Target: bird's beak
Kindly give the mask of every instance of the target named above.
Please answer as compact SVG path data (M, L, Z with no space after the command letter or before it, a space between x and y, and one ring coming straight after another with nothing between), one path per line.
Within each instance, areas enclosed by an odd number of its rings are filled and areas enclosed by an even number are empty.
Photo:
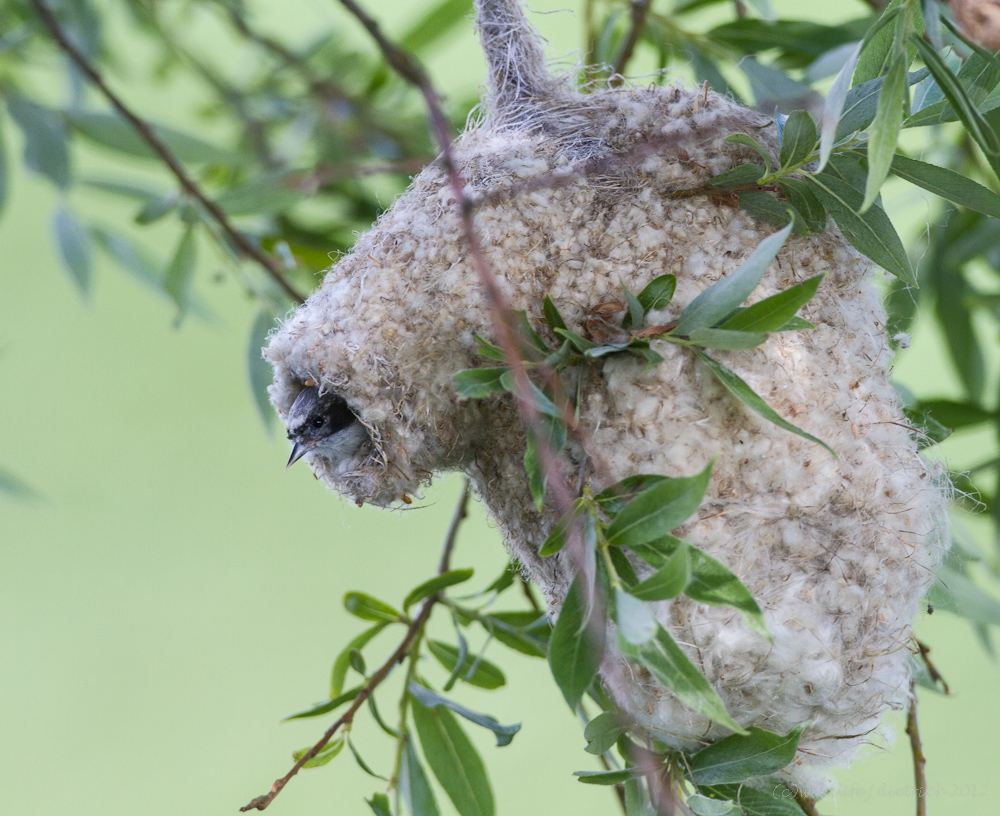
M300 443L296 442L294 445L287 463L285 470L289 468L303 456L308 452L307 448Z

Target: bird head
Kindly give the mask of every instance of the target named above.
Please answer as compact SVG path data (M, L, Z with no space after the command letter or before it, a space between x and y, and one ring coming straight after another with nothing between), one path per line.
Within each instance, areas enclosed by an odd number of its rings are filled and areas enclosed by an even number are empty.
M361 448L369 436L344 399L332 392L321 393L319 388L314 385L302 389L293 403L287 417L288 438L293 442L293 448L285 470L309 452L324 456L336 465L353 457Z

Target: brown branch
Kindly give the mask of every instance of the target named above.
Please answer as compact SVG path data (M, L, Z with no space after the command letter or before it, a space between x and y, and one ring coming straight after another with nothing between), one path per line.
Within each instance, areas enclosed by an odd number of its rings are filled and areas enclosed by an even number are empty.
M735 9L737 18L741 20L747 18L747 11L746 6L743 0L734 0Z
M219 206L204 195L182 165L149 124L133 113L109 87L83 54L66 36L53 13L41 0L30 0L33 7L60 47L101 92L119 114L129 122L140 137L150 146L172 173L184 191L198 202L211 216L234 246L247 257L251 258L261 265L280 288L294 301L301 304L305 300L286 280L277 262L252 244L244 235L235 229Z
M611 82L612 85L620 85L623 81L623 74L641 35L651 4L651 0L631 0L630 4L631 20L631 25L614 66Z
M940 683L945 694L950 694L950 689L948 684L929 657L930 648L923 643L918 639L914 638L920 656L924 663L933 682Z
M926 759L923 753L919 732L917 716L917 700L915 683L911 680L910 691L911 699L907 717L906 733L909 737L913 759L916 800L916 816L926 816L926 780L925 769Z
M539 614L543 612L542 608L534 596L531 587L531 583L518 571L518 577L523 593L527 599L533 611Z
M820 816L815 800L807 796L796 790L792 789L794 799L799 806L807 816Z
M440 600L441 591L425 599L417 616L408 627L405 636L392 654L371 677L347 710L330 726L320 739L300 758L286 775L275 781L268 793L257 797L241 808L241 813L253 810L263 811L308 761L317 755L327 744L341 727L352 722L356 713L388 675L394 667L406 658L414 641L421 633L430 616L433 606ZM452 552L456 543L458 530L462 522L467 516L467 506L470 493L469 482L466 480L444 541L437 572L438 576L448 571Z

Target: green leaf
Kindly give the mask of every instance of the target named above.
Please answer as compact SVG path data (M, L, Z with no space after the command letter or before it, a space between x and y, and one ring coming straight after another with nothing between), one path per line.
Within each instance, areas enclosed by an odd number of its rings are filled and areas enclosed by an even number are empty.
M543 300L543 311L546 322L551 330L560 329L567 329L565 321L548 295Z
M58 249L64 264L80 293L85 296L89 295L91 276L91 262L88 232L80 223L69 209L60 205L55 212L53 220L53 228Z
M659 276L645 286L638 296L639 303L646 313L666 308L672 300L676 286L676 276L668 274Z
M570 708L575 710L582 696L590 686L597 673L604 651L604 621L586 619L587 607L585 594L578 576L573 581L567 594L549 641L548 660L551 671Z
M380 621L373 626L365 630L350 641L338 655L334 662L331 672L330 693L331 698L335 697L341 693L350 665L350 656L354 651L362 649L389 624L385 621Z
M618 649L625 657L646 667L662 685L670 691L685 705L696 712L740 734L748 733L731 718L718 694L678 645L667 630L659 626L656 636L645 644L638 646L629 643L622 638L618 638Z
M799 309L813 298L824 275L820 274L749 306L728 319L720 325L720 329L742 332L771 332L780 330L795 314Z
M424 756L434 775L453 803L460 816L493 816L495 811L494 800L483 762L453 714L444 706L426 707L414 695L411 699L412 715Z
M782 326L775 330L780 332L789 331L810 330L815 329L815 325L806 320L796 316L791 318L784 324Z
M623 280L619 279L620 286L627 304L627 312L623 318L622 327L626 329L633 328L641 328L645 315L645 311L637 297L627 288Z
M381 780L388 782L387 778L375 772L368 764L361 755L357 748L351 740L349 736L346 736L346 743L359 767L368 775Z
M782 428L800 436L823 447L836 457L836 453L825 443L785 420L779 415L737 375L732 371L697 349L691 349L701 361L728 391L745 405L768 421Z
M640 769L627 768L622 770L602 771L580 771L574 772L574 776L578 777L578 781L587 784L606 786L621 784L629 780L635 775L641 773Z
M459 665L459 649L450 644L435 640L427 640L429 652L450 672L456 672L458 677L471 685L481 688L491 690L503 686L506 682L503 672L496 665L481 657L466 654Z
M764 162L766 175L770 175L771 171L771 156L760 144L757 140L746 134L740 133L731 134L725 138L725 142L742 144L751 148L760 155Z
M567 542L567 537L572 525L579 523L579 507L575 506L574 510L561 517L556 523L539 550L539 556L546 557L552 555L560 551Z
M501 383L506 390L515 395L532 402L535 409L541 414L561 420L562 413L552 400L539 388L528 379L527 384L527 393L519 394L515 379L512 371L506 370L501 377Z
M850 89L851 81L864 44L862 41L853 50L835 78L827 95L820 121L820 152L817 172L821 171L826 165L837 137L838 127L845 115L845 106Z
M792 229L790 225L763 240L737 270L713 284L698 295L684 310L678 319L676 334L685 335L698 328L709 328L717 324L745 300L761 280L766 270L786 241Z
M989 411L973 403L941 399L919 400L914 407L918 411L929 415L935 420L945 426L956 430L973 426L988 422L997 422L1000 418L997 411Z
M399 771L399 791L407 810L411 816L435 816L439 813L435 799L427 778L414 749L411 740L407 739L403 746L403 751Z
M543 613L511 611L483 615L480 620L487 629L496 639L509 648L532 657L546 657L547 642L551 631L547 616Z
M216 197L216 204L230 216L259 215L271 214L287 210L309 196L302 190L289 187L285 178L259 178L225 189Z
M590 721L585 728L584 736L588 743L585 750L589 753L599 755L609 751L616 743L619 737L624 731L616 715L611 712L603 712Z
M764 176L766 169L758 164L746 163L737 166L728 171L710 178L707 183L712 186L721 188L751 184L756 184L758 180Z
M303 764L302 768L311 768L320 767L327 764L340 753L344 746L344 737L338 737L330 742L318 753L312 758ZM311 748L306 748L294 752L293 757L296 762L308 753Z
M785 170L802 165L811 157L818 145L819 139L815 124L808 112L801 110L792 112L785 123L782 135L780 158L781 166Z
M163 277L163 288L175 303L178 309L178 319L182 318L187 312L196 261L196 242L193 227L189 225L185 230Z
M486 357L503 362L507 361L506 355L501 348L493 344L478 334L473 334L474 338L478 344L477 353Z
M681 542L662 567L631 590L632 595L644 601L659 601L668 600L676 597L684 591L692 577L692 559L690 546L685 542Z
M669 477L658 474L635 474L619 481L598 493L594 498L595 502L610 516L617 514L630 501L641 492L654 484L667 480Z
M732 785L704 786L700 788L702 794L738 802L742 816L806 816L795 802L792 791L779 784L772 785L766 790L758 790L745 785L730 784Z
M448 33L457 25L461 24L472 9L472 0L442 0L425 14L399 39L399 47L408 52L423 52L431 45Z
M484 398L496 393L501 393L506 390L500 379L508 370L503 367L493 367L462 370L453 375L453 380L459 399L463 400Z
M747 191L739 194L738 199L739 207L749 213L758 220L777 227L783 227L792 222L794 233L801 235L808 235L810 231L807 225L800 215L793 210L789 203L778 201L775 196L768 192L762 191Z
M310 718L324 715L333 711L341 706L354 700L363 689L363 685L359 685L349 690L334 696L330 699L298 713L284 717L281 721L289 721L299 719Z
M143 225L147 225L160 219L175 209L180 201L180 198L174 193L170 193L165 195L146 200L134 219L137 224Z
M584 352L596 348L597 344L570 331L565 329L554 329L554 333L561 338L567 340L577 351Z
M473 569L463 569L451 570L422 583L413 589L405 598L403 604L404 611L408 610L410 606L444 589L464 582L470 579L474 573Z
M255 318L250 331L247 352L247 367L249 383L256 409L266 431L270 434L273 426L274 412L270 403L267 389L273 378L273 372L270 364L263 358L262 349L266 343L268 334L276 325L274 317L269 311L260 310Z
M31 171L46 176L61 189L68 188L70 180L70 160L65 129L57 113L17 95L9 93L5 88L6 103L9 113L22 133L24 145L24 164Z
M866 212L875 201L886 178L893 160L904 116L904 109L908 107L907 67L905 54L901 49L891 63L879 96L876 115L869 132L868 149L868 162L869 166L864 197L860 212Z
M752 726L747 735L732 735L706 747L690 757L689 764L693 781L698 785L710 785L741 782L756 777L765 776L783 769L794 759L800 737L807 724L802 724L783 736Z
M343 601L344 607L349 613L364 620L389 623L405 621L405 617L398 611L388 604L369 595L361 592L352 591L345 594Z
M514 736L521 728L521 724L505 725L501 724L491 716L472 711L451 700L440 696L424 686L411 682L408 687L408 691L423 705L429 708L443 706L458 714L469 721L493 732L497 742L497 747L502 747L510 744Z
M687 544L691 558L691 578L684 591L685 595L698 602L714 606L730 606L741 612L748 625L768 640L772 639L763 618L760 608L749 591L736 575L718 561L699 549ZM667 535L641 545L629 548L633 553L656 569L662 568L679 548L686 543L675 537Z
M135 130L132 125L113 112L107 113L69 109L63 112L72 127L82 135L100 145L131 156L159 160L159 156ZM241 164L244 158L238 153L220 148L196 137L165 126L151 125L154 132L176 157L186 163Z
M1000 176L1000 138L981 113L977 109L958 79L944 61L930 45L916 36L910 38L935 80L954 109L970 135L983 151L985 157L996 174Z
M804 223L809 232L813 234L821 234L826 228L826 211L806 182L801 179L786 176L777 181L781 187L789 203Z
M529 488L539 512L543 510L548 477L539 448L545 446L554 454L562 450L567 441L567 428L563 421L547 416L541 416L537 427L529 429L524 461L524 466L529 478Z
M903 4L900 0L891 0L882 14L865 38L865 45L854 78L854 84L858 85L879 77L885 72L890 60L893 50L894 40L894 31L886 24L898 18Z
M821 174L806 176L817 196L832 216L849 242L861 253L907 284L916 286L916 280L904 247L889 218L881 208L873 206L862 215L860 211L864 196L844 182L825 171Z
M927 599L936 610L941 609L979 623L1000 626L1000 602L975 584L970 578L945 563L938 567L935 580L927 594Z
M375 816L393 816L387 795L383 793L377 793L372 796L371 800L365 800L373 812Z
M857 131L863 130L871 124L876 116L879 97L886 77L879 77L851 89L846 96L845 107L831 143L842 140ZM912 85L929 76L926 69L907 73L907 84ZM825 165L825 161L816 171L820 172Z
M1000 195L970 179L952 170L912 159L896 154L892 162L891 173L956 204L995 218L1000 218Z
M647 604L630 594L616 589L615 594L615 618L619 635L630 643L637 645L641 645L647 642L655 635L658 624ZM615 551L621 553L620 549Z
M694 794L685 799L685 804L694 816L742 816L742 811L736 803L730 800L713 799L699 794Z
M622 510L614 518L606 532L606 540L609 545L633 547L669 533L696 512L701 503L711 475L714 459L698 474L692 477L666 478L644 489Z
M739 350L757 347L766 341L767 335L763 333L732 330L718 328L714 329L701 328L693 331L689 338L692 343L700 347L724 350Z

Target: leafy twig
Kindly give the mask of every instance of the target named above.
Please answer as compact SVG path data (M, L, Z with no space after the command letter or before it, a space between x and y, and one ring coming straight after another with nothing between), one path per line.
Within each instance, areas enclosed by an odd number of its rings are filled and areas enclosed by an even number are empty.
M916 816L926 816L926 780L925 769L926 759L923 752L919 732L917 716L917 702L915 682L911 681L910 690L910 705L908 710L906 732L910 739L910 743L913 760L916 800Z
M232 225L220 207L205 195L149 124L132 112L110 88L97 70L77 47L68 39L51 10L40 0L30 0L31 4L60 47L101 92L122 117L130 123L137 133L161 159L175 177L182 188L205 209L233 244L245 255L260 264L281 289L294 301L301 304L305 300L286 280L277 262L256 247Z
M631 0L630 6L631 18L631 24L613 69L612 85L619 85L623 80L623 74L637 44L646 20L652 0Z
M417 616L409 626L399 646L371 677L347 710L330 726L321 738L295 764L286 775L275 781L269 793L257 797L241 808L241 813L253 810L263 811L306 763L321 751L341 727L352 722L356 713L388 675L395 666L406 658L411 648L421 635L434 606L441 597L441 591L425 599ZM466 480L445 538L438 567L437 574L441 575L448 571L452 552L457 539L457 534L462 522L467 517L467 506L470 493L469 484Z

